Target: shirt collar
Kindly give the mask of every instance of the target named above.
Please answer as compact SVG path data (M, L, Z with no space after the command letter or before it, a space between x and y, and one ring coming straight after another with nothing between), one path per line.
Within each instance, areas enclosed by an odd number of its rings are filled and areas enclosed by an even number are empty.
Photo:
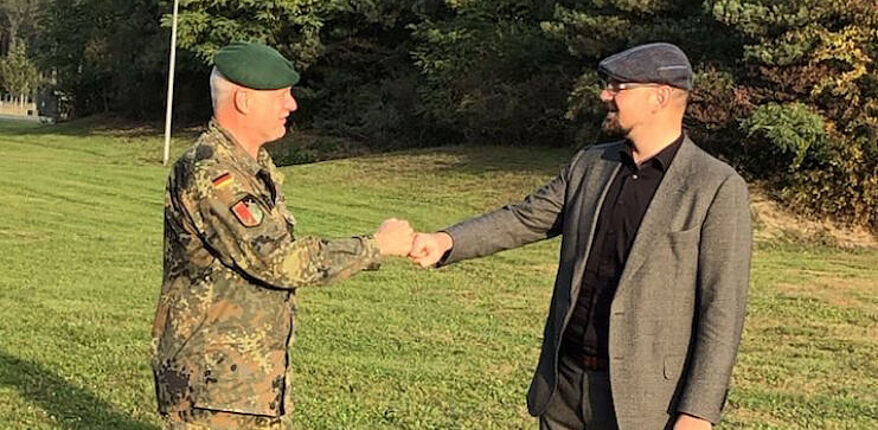
M647 162L650 162L663 171L666 172L683 142L686 133L683 133L669 145L648 160L641 164L641 166ZM624 146L620 151L620 155L623 162L632 167L636 167L632 152L632 144L630 141L626 141Z

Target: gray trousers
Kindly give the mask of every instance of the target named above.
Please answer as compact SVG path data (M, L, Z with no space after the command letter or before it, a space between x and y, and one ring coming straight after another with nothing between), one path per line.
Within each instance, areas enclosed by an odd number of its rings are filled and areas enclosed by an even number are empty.
M562 354L559 363L559 372L557 388L548 405L546 410L539 420L541 430L618 430L610 386L609 375L607 371L599 371L585 370L577 361L566 354Z

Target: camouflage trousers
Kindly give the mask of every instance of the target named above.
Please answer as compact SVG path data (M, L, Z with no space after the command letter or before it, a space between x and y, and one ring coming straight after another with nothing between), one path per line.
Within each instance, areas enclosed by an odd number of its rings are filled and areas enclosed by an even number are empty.
M281 417L275 417L243 414L202 409L188 409L190 410L172 412L164 417L164 430L289 430L291 426Z

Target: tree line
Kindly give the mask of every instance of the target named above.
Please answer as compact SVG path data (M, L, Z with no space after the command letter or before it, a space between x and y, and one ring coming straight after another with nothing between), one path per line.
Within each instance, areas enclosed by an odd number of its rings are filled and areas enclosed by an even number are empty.
M207 79L212 53L231 40L254 40L268 43L294 59L304 78L295 92L302 104L297 124L324 133L358 140L380 149L462 142L582 146L600 140L599 125L605 109L597 98L601 83L595 67L601 58L639 43L662 40L676 43L688 53L698 74L686 125L691 136L711 153L725 159L805 215L830 217L878 230L878 4L873 0L334 0L223 1L180 0L176 123L197 123L209 117ZM163 111L172 2L140 0L0 0L2 81L7 92L34 91L34 84L17 85L14 70L34 69L40 86L62 96L71 118L106 112L139 119L159 119Z

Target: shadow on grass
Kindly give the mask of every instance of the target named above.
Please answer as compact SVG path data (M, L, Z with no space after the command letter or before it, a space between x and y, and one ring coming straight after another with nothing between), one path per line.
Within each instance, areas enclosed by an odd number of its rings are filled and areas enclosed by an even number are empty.
M156 430L155 426L134 420L116 409L110 404L88 391L66 381L59 375L38 364L18 358L0 350L0 386L6 386L15 389L26 399L43 409L54 418L59 429L111 429Z
M124 138L147 138L152 137L159 138L163 135L164 129L162 123L154 121L134 121L111 115L99 114L83 118L52 124L42 124L35 122L0 118L0 133L34 136L51 135L57 135L75 137L86 137L96 135ZM197 136L203 124L194 126L177 127L172 131L175 137L183 136L188 137Z
M367 161L372 157L383 157L389 153L402 152L416 157L433 154L442 154L458 157L455 161L433 166L396 166L403 169L409 167L414 170L430 167L435 170L469 174L475 173L498 172L535 173L553 177L577 150L570 147L557 147L535 143L531 145L477 145L455 144L437 147L407 147L401 143L385 148L378 147L372 148L366 143L344 138L321 134L316 130L306 131L289 132L284 139L267 146L278 166L288 166L336 159L359 158ZM49 125L0 120L0 135L25 136L38 140L41 136L64 136L78 138L97 136L120 139L120 148L125 148L129 139L148 138L161 139L164 130L159 123L137 122L106 115L97 115L72 121ZM172 160L195 140L204 128L205 124L175 129L173 134L178 146L172 148ZM137 159L154 164L160 153L140 154Z
M518 173L529 174L537 174L549 177L556 175L562 168L570 162L577 149L570 147L559 148L535 145L504 146L483 144L475 145L460 144L434 147L405 149L386 153L376 152L355 157L359 160L367 163L375 159L380 166L387 157L396 158L392 163L388 165L390 169L421 173L430 171L452 174Z
M475 147L462 146L438 148L445 153L458 155L462 156L459 162L446 166L445 171L475 174L482 174L486 172L510 172L536 174L551 176L558 174L562 167L570 162L577 149L565 147L561 148L548 147L539 145L517 146L484 145ZM523 190L528 192L533 190Z

